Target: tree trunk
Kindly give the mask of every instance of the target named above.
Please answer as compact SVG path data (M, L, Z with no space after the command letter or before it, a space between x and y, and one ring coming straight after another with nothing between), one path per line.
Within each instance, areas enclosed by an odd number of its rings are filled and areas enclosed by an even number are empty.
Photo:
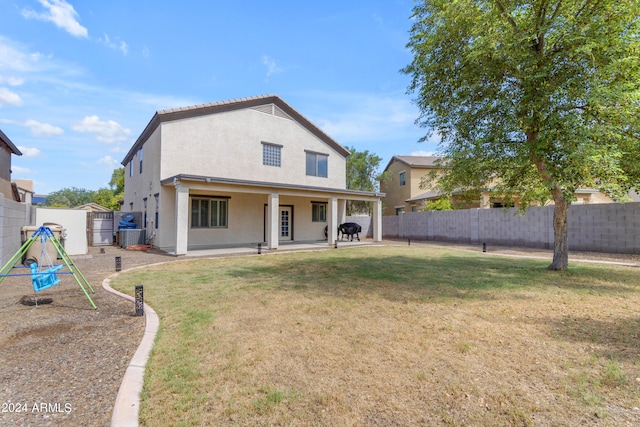
M554 203L555 201L553 222L554 230L554 251L552 264L547 268L551 270L564 271L568 270L568 245L567 240L568 236L567 223L567 215L570 204L564 198L561 193L558 198L554 193Z

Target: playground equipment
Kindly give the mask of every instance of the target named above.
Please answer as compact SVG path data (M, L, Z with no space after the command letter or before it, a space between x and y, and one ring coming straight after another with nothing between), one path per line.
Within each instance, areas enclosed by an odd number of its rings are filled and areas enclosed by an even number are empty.
M0 283L5 277L12 276L31 276L34 292L38 292L57 285L60 281L57 274L71 274L95 310L97 308L82 282L83 282L92 293L96 293L87 280L77 267L51 229L45 226L40 226L23 244L7 263L0 270ZM39 240L42 248L39 258L30 257L24 260L25 267L30 269L30 273L22 274L21 273L13 274L8 273L13 269L22 267L16 267L17 263L24 258L31 246ZM47 251L47 241L51 242L63 264L54 265ZM63 272L59 271L65 266L68 268L69 272Z

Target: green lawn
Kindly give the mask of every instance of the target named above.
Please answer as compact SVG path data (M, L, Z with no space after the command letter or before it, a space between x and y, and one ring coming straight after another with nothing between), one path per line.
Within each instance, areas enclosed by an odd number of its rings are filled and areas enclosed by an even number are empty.
M546 271L549 260L527 260L416 245L404 247L367 247L244 257L181 261L120 274L110 285L131 295L135 284L144 284L145 300L160 316L160 329L145 377L140 423L151 426L252 425L333 426L397 425L615 425L640 422L639 364L640 300L638 272L636 268L572 263L568 273Z

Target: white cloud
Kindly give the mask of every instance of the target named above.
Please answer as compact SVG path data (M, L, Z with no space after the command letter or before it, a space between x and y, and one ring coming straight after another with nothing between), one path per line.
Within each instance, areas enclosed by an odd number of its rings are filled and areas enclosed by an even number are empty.
M15 174L26 174L31 173L31 170L29 168L19 167L21 166L12 165L11 168L12 173Z
M112 41L109 36L105 33L103 38L99 38L98 41L104 44L108 47L114 50L119 50L126 56L128 52L128 47L127 43L121 40L117 36L115 41Z
M438 153L430 151L418 150L420 151L414 151L410 153L410 156L438 156Z
M264 55L262 59L262 63L267 67L267 77L270 77L271 75L278 74L284 71L284 69L278 66L277 67L276 61L272 58L266 55Z
M4 105L8 105L19 106L23 104L21 97L17 94L4 87L0 87L0 107Z
M20 150L25 157L36 157L43 153L37 148L31 147L18 146L17 148Z
M49 136L60 135L64 133L62 128L45 123L43 123L29 119L24 124L25 127L29 128L32 134L38 136Z
M123 127L115 121L110 120L106 121L103 121L96 115L85 117L81 122L73 126L73 130L82 133L87 133L94 134L97 140L106 143L112 143L120 141L125 141L129 136L131 132L129 129Z
M121 165L119 161L115 159L108 155L101 158L97 161L98 164L102 164L106 165L110 169L115 169L121 167Z
M24 83L24 79L16 77L11 76L5 77L0 75L0 84L7 84L10 86L19 86L23 84Z
M323 99L327 106L335 105L336 107L331 111L315 114L321 117L315 121L327 134L339 140L348 141L361 141L387 139L393 135L397 135L398 141L403 142L400 138L409 133L416 134L415 118L419 115L417 111L405 97L379 96L364 94L327 94L323 96L331 99Z
M41 13L26 9L22 10L22 15L28 19L36 19L54 23L57 27L61 28L76 37L88 38L88 30L79 23L77 19L78 15L72 5L63 0L38 0L41 5L45 7L48 11Z

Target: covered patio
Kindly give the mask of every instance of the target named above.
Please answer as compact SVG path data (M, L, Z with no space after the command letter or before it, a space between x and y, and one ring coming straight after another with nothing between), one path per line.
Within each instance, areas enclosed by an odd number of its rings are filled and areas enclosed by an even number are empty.
M344 222L347 200L367 201L373 203L373 242L382 241L382 206L380 193L240 180L200 176L178 175L162 181L162 197L167 201L173 200L173 218L169 218L174 224L175 236L162 235L162 249L176 255L186 255L195 251L214 250L225 248L251 248L256 252L259 244L263 250L274 251L284 245L299 244L332 246L338 238L338 225ZM214 218L215 224L210 223L208 218ZM197 222L205 218L203 225Z

